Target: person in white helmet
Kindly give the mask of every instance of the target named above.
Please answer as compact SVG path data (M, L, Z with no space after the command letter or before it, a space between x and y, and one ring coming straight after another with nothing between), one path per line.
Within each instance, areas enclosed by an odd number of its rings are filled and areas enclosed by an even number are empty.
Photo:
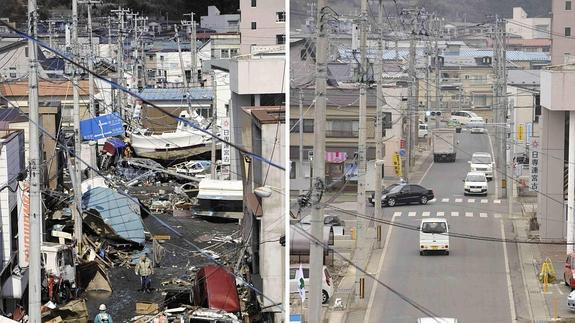
M105 304L101 304L99 307L99 312L96 316L94 320L94 323L113 323L113 321L111 315L107 313L107 308Z

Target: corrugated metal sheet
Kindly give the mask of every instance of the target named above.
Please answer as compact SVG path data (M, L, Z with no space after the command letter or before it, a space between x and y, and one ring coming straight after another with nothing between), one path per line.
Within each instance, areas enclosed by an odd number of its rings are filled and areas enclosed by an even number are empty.
M549 53L539 52L510 51L507 51L507 59L511 61L550 61L550 57ZM458 54L446 55L447 56L471 57L475 58L484 57L493 57L493 50L471 50L461 49Z
M92 209L97 211L104 222L113 229L118 236L126 240L141 244L145 243L144 227L140 212L140 205L136 200L121 194L109 188L103 187L95 187L83 194L82 199L82 206L84 210Z
M550 61L550 57L549 53L539 52L511 51L507 51L507 59L511 61ZM444 57L470 57L474 58L487 57L493 57L493 50L462 49L456 54L445 54ZM395 49L384 50L383 57L387 60L392 60L398 57L401 59L407 59L409 54L409 49L398 49L397 54ZM355 62L360 59L359 51L355 53L355 58L352 50L345 48L338 49L339 57L342 62ZM370 60L377 59L379 50L371 48L367 52L367 58ZM425 50L419 47L416 51L416 56L421 56L425 55Z
M153 101L177 101L186 100L189 94L192 101L204 101L213 99L213 90L210 88L194 88L190 89L180 88L151 88L145 89L139 95L146 100Z

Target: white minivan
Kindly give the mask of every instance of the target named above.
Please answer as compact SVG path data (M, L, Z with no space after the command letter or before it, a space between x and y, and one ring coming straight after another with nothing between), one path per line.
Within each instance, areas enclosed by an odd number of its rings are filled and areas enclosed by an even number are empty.
M465 125L470 122L473 118L480 118L478 115L473 112L469 111L459 111L455 112L452 112L451 115L450 120L455 120L459 122L460 124Z
M333 279L326 266L324 266L322 272L322 304L327 304L334 292ZM290 267L290 293L298 293L298 283L296 279L296 273L299 268L299 264L291 264ZM304 279L304 285L309 287L309 264L302 264L302 268ZM306 293L310 291L306 288Z
M449 236L447 220L443 218L431 218L427 219L422 219L419 230L420 234L419 242L420 250L420 255L424 255L430 251L440 251L449 256Z

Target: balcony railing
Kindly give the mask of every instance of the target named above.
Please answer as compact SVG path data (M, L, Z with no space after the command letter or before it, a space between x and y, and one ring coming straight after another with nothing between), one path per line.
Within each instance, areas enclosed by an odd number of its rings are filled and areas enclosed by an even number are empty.
M337 138L357 138L359 134L359 130L326 130L326 137Z

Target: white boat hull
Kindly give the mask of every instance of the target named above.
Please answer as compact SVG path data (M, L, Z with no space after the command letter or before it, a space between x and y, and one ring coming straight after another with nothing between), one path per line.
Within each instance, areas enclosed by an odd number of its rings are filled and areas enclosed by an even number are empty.
M171 160L185 158L206 152L211 149L211 139L205 135L201 135L193 133L181 132L174 132L157 135L151 135L131 134L131 144L135 154L139 157L164 160Z

